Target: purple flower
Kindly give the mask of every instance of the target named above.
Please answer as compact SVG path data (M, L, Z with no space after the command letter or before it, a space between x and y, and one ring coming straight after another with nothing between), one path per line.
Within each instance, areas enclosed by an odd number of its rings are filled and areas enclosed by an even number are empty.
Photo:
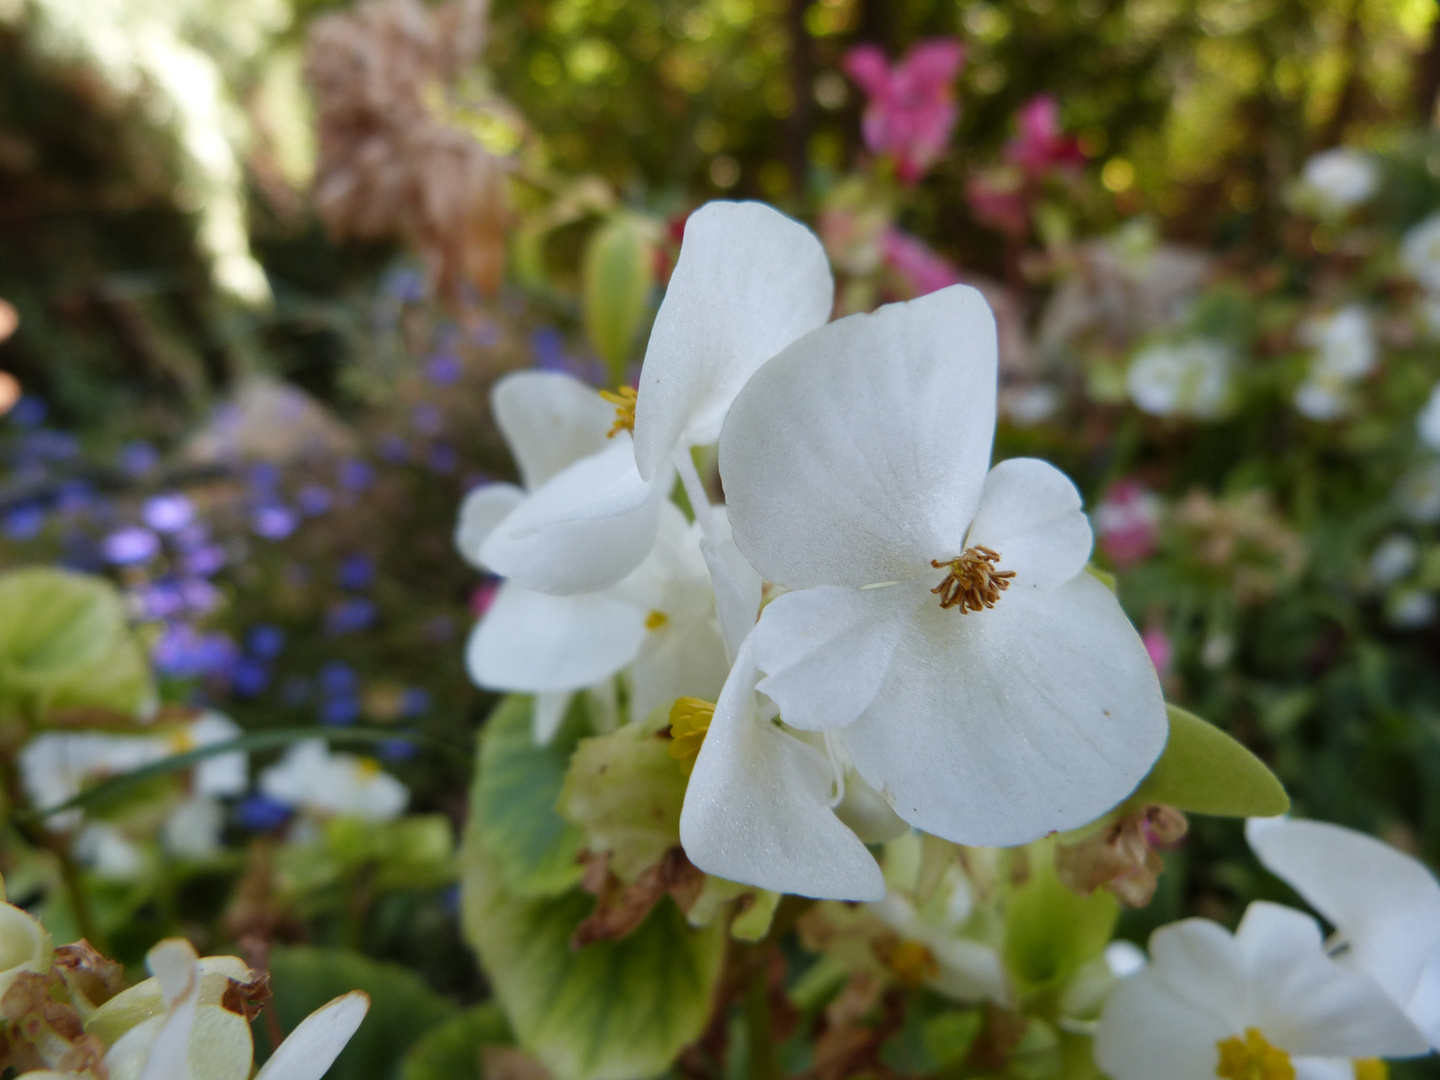
M378 752L381 759L387 762L401 762L411 759L416 755L418 748L411 740L397 738L383 740L379 743Z
M256 697L268 688L271 678L269 669L261 662L244 656L237 661L231 674L231 688L240 697Z
M402 694L400 714L403 718L410 719L428 712L432 705L432 698L429 692L421 688L412 687L404 690Z
M411 416L411 424L415 431L422 435L432 437L440 433L444 425L443 415L436 405L429 403L422 403L413 408Z
M124 445L119 452L118 464L121 471L132 478L139 477L152 471L158 466L160 458L159 452L152 443L141 441L134 441Z
M407 460L409 453L408 446L404 438L392 433L381 436L377 443L377 451L381 459L391 464L401 464Z
M293 511L278 502L259 506L253 513L251 523L253 531L264 539L279 540L286 538L294 532L298 524L297 518Z
M370 587L375 577L375 567L373 562L366 554L358 553L346 557L340 564L336 576L339 586L348 591L362 591Z
M354 723L359 719L361 712L361 707L359 699L355 697L334 698L323 702L320 709L320 721L324 724L331 726L346 726Z
M253 494L259 499L268 500L274 496L278 488L281 477L280 470L274 463L260 462L251 466L247 473L247 482Z
M373 483L375 472L374 467L361 459L350 458L341 462L339 469L339 483L348 491L358 494L363 492Z
M568 358L565 351L563 335L554 327L540 327L531 334L531 350L535 366L543 370L552 371L568 371Z
M42 398L32 395L23 395L7 415L17 425L21 427L35 427L43 423L48 414L48 407Z
M325 624L327 634L333 637L361 631L369 628L376 620L377 610L372 601L362 598L357 598L344 601L331 607L326 615Z
M425 364L425 374L428 380L439 386L447 386L452 385L459 381L462 375L462 367L459 357L450 353L437 353L428 358Z
M225 549L219 545L211 543L191 550L183 556L182 565L185 573L200 578L206 578L216 573L226 565L227 557Z
M338 661L331 661L321 668L318 678L322 694L331 698L353 696L358 692L359 681L356 672L349 666Z
M285 644L285 634L280 628L271 624L257 624L250 629L246 637L246 648L250 654L262 660L273 660L283 651Z
M149 529L137 526L133 526L113 532L102 541L101 548L102 555L108 562L119 565L130 565L149 561L158 554L161 546L159 537Z
M189 578L181 581L178 587L188 609L193 612L203 614L214 610L220 605L220 595L218 590L209 582L201 578Z
M73 480L62 485L56 496L55 510L68 515L80 515L88 512L96 505L97 500L93 490L89 484L81 480Z
M196 512L193 502L183 494L171 492L153 496L142 505L141 516L145 524L158 533L173 533L191 524L194 520Z
M239 658L239 651L232 639L221 631L202 635L191 625L180 623L170 623L152 647L151 656L156 669L162 674L178 678L193 678L207 676L227 676Z
M295 498L303 514L312 517L326 513L332 508L334 500L331 491L326 487L317 483L309 483L302 487Z
M178 530L170 536L170 543L180 551L191 551L199 548L210 542L210 531L207 525L202 522L194 522Z
M246 796L237 806L236 815L239 822L243 827L257 832L267 832L282 826L291 816L292 811L287 805L260 793L255 793Z
M167 619L179 614L185 608L185 600L176 584L171 581L161 581L145 585L136 590L134 595L138 600L142 617L149 620L158 620Z
M34 503L23 503L6 512L3 523L3 530L7 538L19 542L27 541L39 535L46 523L46 516L42 507Z
M428 466L433 472L444 475L452 474L459 466L458 456L453 447L444 443L436 443L431 446L428 455Z

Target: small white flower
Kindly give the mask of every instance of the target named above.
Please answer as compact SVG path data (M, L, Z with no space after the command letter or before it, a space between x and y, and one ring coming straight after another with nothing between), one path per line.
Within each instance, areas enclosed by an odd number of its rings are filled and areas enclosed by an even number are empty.
M1311 360L1306 380L1295 392L1296 409L1309 418L1321 421L1335 419L1349 411L1352 385L1373 370L1379 352L1370 315L1363 306L1351 304L1330 315L1308 319L1300 328L1300 339L1317 350Z
M490 529L477 554L487 568L536 591L557 594L596 592L618 582L643 561L655 541L660 505L668 495L677 467L694 500L698 486L689 449L714 442L731 402L754 370L791 342L828 319L833 301L833 283L821 243L808 229L760 203L709 202L688 218L680 254L651 333L633 407L633 435L619 430L606 448L576 461L538 485Z
M1440 213L1435 213L1424 219L1409 230L1402 239L1400 253L1402 265L1425 290L1432 294L1440 293Z
M1413 538L1403 533L1395 533L1386 537L1376 548L1370 557L1369 568L1370 579L1378 586L1387 586L1400 580L1414 569L1419 559L1419 546Z
M147 860L144 852L117 826L103 821L94 821L85 824L75 838L74 849L77 860L100 878L113 881L133 881L139 879L147 870Z
M1421 524L1429 524L1440 521L1440 460L1432 460L1415 467L1402 478L1397 486L1396 497L1402 511L1412 520Z
M399 780L384 771L373 759L342 753L331 753L323 740L311 739L294 743L278 763L261 772L259 787L265 795L287 805L321 815L351 816L377 822L392 820L402 814L409 802L409 791Z
M1417 417L1417 433L1422 442L1431 449L1440 450L1440 383L1432 389L1425 405Z
M1122 799L1146 773L1166 740L1167 724L1157 677L1143 645L1110 591L1084 571L1093 539L1074 484L1045 462L1015 458L987 471L995 420L996 354L994 322L978 291L960 286L827 325L800 340L758 372L735 401L721 437L720 462L737 546L767 579L790 590L769 603L754 634L754 661L767 676L759 685L791 728L840 735L857 772L910 824L958 843L1011 845L1090 821ZM687 793L681 840L695 865L733 879L791 892L853 898L878 887L871 862L837 894L834 876L807 882L786 851L759 842L759 830L792 826L757 814L745 844L726 828L726 815L756 810L760 743L739 741L743 726L715 724L706 739ZM704 822L719 838L705 838L692 802L702 790L711 801ZM709 862L719 848L727 855L724 868Z
M1429 625L1435 618L1437 605L1435 595L1415 589L1402 589L1390 598L1386 605L1386 617L1388 622L1399 629L1414 630Z
M1233 356L1230 350L1219 343L1202 339L1193 339L1185 342L1155 344L1141 351L1132 362L1127 375L1127 383L1132 400L1143 411L1160 416L1185 415L1203 419L1218 418L1228 409L1231 400Z
M1332 216L1339 216L1368 201L1378 190L1380 178L1378 169L1370 156L1362 152L1346 148L1334 148L1311 157L1303 167L1301 179L1305 195L1310 197L1322 213Z
M216 798L197 794L186 799L170 812L160 829L160 840L166 851L174 857L201 862L213 860L225 849L220 837L225 823L225 808Z
M1280 818L1248 820L1246 834L1252 849L1265 867L1289 884L1336 929L1329 951L1344 965L1367 975L1400 1007L1434 1047L1440 1047L1440 884L1425 865L1368 835L1324 822Z
M1349 1059L1416 1056L1429 1050L1424 1038L1371 978L1328 957L1316 920L1295 910L1260 901L1249 906L1234 936L1219 925L1202 919L1188 919L1157 930L1150 940L1150 962L1122 981L1105 1004L1095 1037L1095 1060L1112 1080L1211 1080L1217 1077L1312 1080L1339 1080L1353 1076Z

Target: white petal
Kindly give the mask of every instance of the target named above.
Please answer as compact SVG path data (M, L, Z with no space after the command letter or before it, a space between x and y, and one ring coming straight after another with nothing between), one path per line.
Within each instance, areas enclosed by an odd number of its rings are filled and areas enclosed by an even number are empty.
M548 744L560 727L569 708L574 692L570 690L543 692L535 695L532 718L532 736L536 746L543 746Z
M1312 917L1277 904L1258 902L1250 904L1236 932L1236 941L1248 970L1257 1025L1275 1045L1297 1055L1346 1058L1420 1055L1429 1049L1428 1042L1372 979L1358 971L1335 962L1325 953L1319 926Z
M993 609L978 613L940 609L938 602L920 605L895 650L888 675L869 710L845 733L857 768L913 826L958 843L993 846L1017 844L1092 821L1128 795L1149 770L1166 742L1168 725L1157 676L1140 639L1108 589L1085 573L1055 590L1005 594Z
M668 476L653 485L639 478L628 439L622 435L601 453L582 459L550 479L496 526L481 546L478 560L494 572L537 590L557 594L591 592L613 585L639 566L653 546L661 503L668 485Z
M526 494L514 484L494 483L479 487L468 493L462 502L454 538L456 548L467 562L479 569L486 569L480 558L480 548L493 530L520 505Z
M512 451L523 486L532 491L576 461L605 449L615 413L614 407L603 400L593 388L570 375L532 370L509 373L497 381L490 395L494 420Z
M847 900L877 900L885 894L884 882L878 865L858 838L830 811L831 769L823 754L757 716L752 636L744 642L720 698L685 794L680 823L681 844L693 864L710 874L783 893Z
M1220 1017L1195 1007L1180 996L1150 968L1123 980L1112 992L1102 1012L1094 1041L1095 1060L1106 1075L1116 1080L1215 1080L1218 1057L1217 1042L1233 1033L1233 1029Z
M502 584L489 610L472 633L466 651L467 668L474 682L489 689L528 692L568 691L588 686L612 675L634 659L645 636L645 610L602 593L556 596L536 592L509 581Z
M140 1073L140 1080L189 1080L188 1048L199 998L200 970L194 948L185 939L173 938L159 942L147 955L147 964L159 983L167 1008L167 1015L161 1026Z
M987 476L976 515L964 544L985 546L1000 554L999 570L1016 572L1009 589L1051 589L1069 580L1086 567L1093 541L1091 526L1082 511L1080 493L1065 475L1046 462L1026 457L999 462Z
M1351 1060L1343 1058L1325 1058L1299 1057L1292 1059L1291 1063L1295 1071L1295 1080L1355 1080L1354 1064Z
M1247 823L1247 839L1262 864L1292 887L1339 931L1350 946L1345 958L1375 979L1395 1001L1405 1003L1412 997L1429 956L1440 946L1440 885L1422 863L1369 836L1325 822L1282 819L1253 819Z
M1426 1036L1432 1047L1440 1047L1440 948L1430 954L1416 989L1406 1006L1407 1014Z
M763 580L735 545L727 514L723 507L717 507L711 517L720 533L719 541L712 545L708 539L702 539L701 547L713 585L717 614L729 655L733 659L741 643L755 626L763 593Z
M929 570L929 561L957 553L978 503L989 459L996 409L996 334L993 316L977 290L955 285L916 300L839 320L807 335L758 371L735 401L720 438L720 466L736 543L764 578L794 589L826 584L862 585L909 579Z
M707 701L716 700L730 670L725 643L713 616L682 623L671 621L647 633L634 662L631 678L632 688L630 716L640 721L661 705L667 705L683 695Z
M358 1029L368 1010L371 1000L363 991L354 991L333 1000L312 1013L293 1030L255 1076L253 1080L320 1080Z
M828 585L780 595L765 608L756 631L756 663L767 674L758 688L776 702L787 725L806 730L822 730L850 725L870 706L886 677L897 644L911 623L916 606L928 600L938 604L923 582L910 582L868 590Z
M1230 1034L1242 1031L1247 1022L1245 985L1247 976L1241 951L1231 935L1218 924L1200 918L1189 918L1164 927L1152 934L1149 945L1152 962L1140 975L1151 974L1196 1012L1210 1017Z
M761 203L710 202L691 215L686 222L681 251L650 336L639 383L635 425L635 455L642 476L654 477L677 446L708 444L717 440L725 413L744 383L760 365L830 317L834 286L822 245L810 230Z

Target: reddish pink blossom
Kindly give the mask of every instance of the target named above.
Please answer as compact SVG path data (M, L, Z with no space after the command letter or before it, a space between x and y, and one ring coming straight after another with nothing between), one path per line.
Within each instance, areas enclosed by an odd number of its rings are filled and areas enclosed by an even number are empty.
M844 61L845 70L869 98L861 121L866 144L873 153L893 157L899 179L906 184L914 183L946 152L959 112L952 86L964 62L964 46L954 39L934 39L919 43L893 68L880 48L866 44L850 50Z
M1164 676L1168 672L1173 654L1173 648L1171 640L1162 628L1152 627L1144 632L1141 639L1148 654L1159 675Z
M1021 177L1012 170L999 169L973 176L966 184L966 196L972 211L978 220L1003 232L1018 236L1024 236L1030 216L1026 189Z
M1058 103L1052 95L1039 95L1023 106L1017 115L1017 135L1005 146L1004 155L1006 160L1020 167L1032 177L1041 177L1054 171L1077 168L1085 160L1077 139L1064 133L1060 123Z
M906 283L914 296L922 296L960 282L961 278L955 266L916 237L893 227L886 230L881 239L882 258Z
M499 588L500 583L497 579L487 581L476 588L470 596L469 605L471 613L478 618L485 615L493 603Z
M1132 478L1116 483L1096 508L1093 519L1101 548L1117 567L1127 567L1142 561L1154 552L1157 543L1161 513L1160 500L1139 481Z

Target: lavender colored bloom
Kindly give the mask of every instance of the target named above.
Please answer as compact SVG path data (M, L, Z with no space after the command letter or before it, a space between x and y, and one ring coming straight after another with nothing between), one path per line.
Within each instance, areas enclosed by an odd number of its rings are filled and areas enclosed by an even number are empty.
M320 722L330 726L347 726L356 722L361 715L361 705L358 697L344 697L331 699L323 702L320 708Z
M459 466L458 456L453 447L444 443L436 443L431 446L428 455L428 466L433 472L444 475L452 474Z
M177 585L172 581L161 581L145 585L136 590L134 594L138 601L142 618L149 620L159 620L173 618L185 609L185 601Z
M348 591L362 591L372 586L375 576L375 565L370 557L362 553L356 553L345 558L338 567L336 578L340 587Z
M80 454L79 440L69 433L42 428L34 431L25 437L21 445L21 455L35 460L62 461L73 459Z
M134 441L126 444L121 448L118 458L118 464L121 471L132 478L139 477L151 472L158 466L160 458L159 452L153 444L143 441Z
M421 403L414 407L411 414L411 425L415 431L424 436L434 436L440 433L444 426L444 419L440 409L432 403Z
M251 525L254 532L263 538L273 540L281 540L292 534L298 525L297 516L287 507L277 502L259 506L252 514Z
M170 537L171 544L180 551L193 551L209 543L210 539L210 531L208 526L202 522L194 522L174 532Z
M96 506L97 500L92 487L83 480L71 480L62 485L56 496L55 509L61 513L73 516L83 515Z
M368 629L376 621L377 609L369 599L356 598L344 601L330 608L326 615L325 624L327 633L331 636L340 636Z
M426 360L424 369L427 379L438 386L450 386L459 381L462 375L462 367L459 357L451 353L435 353Z
M259 499L268 500L272 498L278 489L281 477L280 469L274 463L260 462L251 466L247 473L247 482L253 494Z
M418 747L412 741L399 738L382 740L378 745L378 754L381 759L391 763L407 761L414 757L418 751Z
M269 687L271 675L266 665L252 658L242 657L237 661L231 674L231 686L234 693L241 697L256 697Z
M129 565L147 562L159 553L161 544L158 535L149 529L137 526L132 526L112 533L103 540L101 546L102 555L108 562L119 565Z
M246 649L253 656L262 660L272 660L279 656L285 646L286 638L283 630L271 624L257 624L250 629L246 637Z
M401 699L400 715L404 718L411 719L428 712L432 705L432 698L429 692L422 688L411 687L404 690Z
M10 420L17 425L23 427L34 427L42 424L48 415L48 407L44 400L34 395L23 395L8 414Z
M362 460L354 458L349 458L341 462L339 468L339 483L348 491L358 494L363 492L373 483L375 476L375 470L370 464Z
M358 692L359 680L353 668L339 661L333 661L324 665L319 672L318 681L323 695L330 698L353 696Z
M192 678L208 676L228 676L239 657L239 651L232 639L221 631L201 635L193 626L181 623L170 623L152 647L151 656L156 669L162 674L178 678Z
M142 505L141 516L145 524L158 533L173 533L186 527L194 521L196 514L194 503L183 494L171 492L153 496Z
M23 503L6 512L3 522L3 531L7 538L19 542L27 541L37 536L45 528L46 516L42 507L34 503Z
M310 483L302 487L295 498L302 513L311 517L318 516L327 512L332 508L334 501L331 491L323 485L316 483Z
M381 436L377 443L377 451L381 459L391 464L400 464L405 462L409 455L408 446L404 438L392 433Z
M543 370L564 372L568 370L568 358L565 351L563 335L554 327L540 327L531 334L531 350L535 366Z
M194 613L203 614L213 611L220 605L220 595L218 590L209 582L201 578L189 578L181 581L179 585L180 592L188 609Z
M260 793L252 793L241 800L236 809L237 820L245 828L258 832L266 832L279 828L291 817L292 809L285 804Z
M182 566L186 574L201 578L206 578L216 573L226 565L227 557L225 549L217 544L211 543L196 548L186 553L182 559Z

